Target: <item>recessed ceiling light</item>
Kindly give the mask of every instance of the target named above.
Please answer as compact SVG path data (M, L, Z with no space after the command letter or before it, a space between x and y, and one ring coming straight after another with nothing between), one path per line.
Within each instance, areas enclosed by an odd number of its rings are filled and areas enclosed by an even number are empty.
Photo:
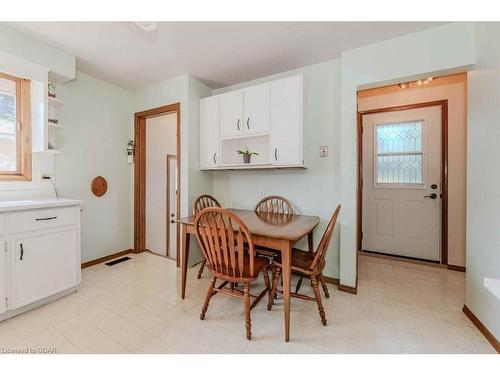
M135 22L135 24L145 31L148 32L150 32L156 29L157 27L157 22L147 21L138 21L140 22Z

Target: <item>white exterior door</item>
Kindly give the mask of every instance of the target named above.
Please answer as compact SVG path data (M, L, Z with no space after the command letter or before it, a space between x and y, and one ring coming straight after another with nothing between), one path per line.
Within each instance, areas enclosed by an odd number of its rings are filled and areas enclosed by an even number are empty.
M220 150L219 127L219 96L212 96L200 100L200 168L214 168L218 166L220 161L219 148Z
M270 85L270 95L271 99L270 114L272 127L271 131L270 154L272 163L278 165L302 165L303 103L303 82L302 75L287 78L272 82Z
M7 243L5 238L0 237L0 315L6 311L7 284L8 271L7 262Z
M363 150L362 245L363 250L429 260L439 261L441 252L441 106L436 106L407 110L364 115L362 120L363 130L362 144Z
M221 138L226 138L238 136L243 134L243 90L237 90L222 94L219 96L220 104L220 134Z
M78 261L78 235L75 227L63 230L59 229L50 231L38 232L13 238L11 245L12 283L12 307L15 309L63 291L78 284L78 275L74 266Z
M244 89L244 115L243 132L246 134L260 134L269 132L270 128L270 104L269 83L259 85L250 87Z
M167 197L169 204L168 220L169 232L168 230L169 235L167 255L171 258L175 258L176 254L177 233L176 229L177 225L176 223L177 201L176 197L177 195L177 162L176 158L169 158L168 161L169 165L168 168L169 178L168 176L169 184L167 190Z

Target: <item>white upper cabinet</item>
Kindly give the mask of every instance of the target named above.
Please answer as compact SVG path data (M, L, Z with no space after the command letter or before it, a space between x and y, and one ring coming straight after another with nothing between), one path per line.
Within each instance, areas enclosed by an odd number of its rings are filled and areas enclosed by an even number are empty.
M220 115L220 137L223 138L235 137L241 135L243 131L243 90L238 90L219 95Z
M241 89L202 99L200 103L200 169L228 169L304 167L303 156L303 80L302 75L298 75ZM241 153L246 151L252 154L249 162Z
M248 135L253 134L257 134L268 133L270 129L270 114L269 107L270 103L269 88L269 83L258 85L245 88L243 92L243 99L244 117L243 132Z
M303 129L303 80L301 75L287 78L271 82L270 87L271 102L270 117L272 126L271 137L271 155L272 163L276 165L303 165L302 145Z
M218 167L220 162L220 154L219 156L220 144L219 117L219 96L212 96L200 100L200 168L205 169Z

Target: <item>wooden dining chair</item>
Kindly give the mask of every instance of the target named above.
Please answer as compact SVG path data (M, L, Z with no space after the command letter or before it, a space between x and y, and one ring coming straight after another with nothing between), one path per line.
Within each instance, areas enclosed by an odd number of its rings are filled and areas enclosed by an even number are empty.
M243 221L236 215L228 210L212 207L203 210L197 214L194 223L197 239L207 262L206 266L212 275L200 316L201 321L205 318L209 303L213 295L220 293L243 299L245 308L246 339L251 340L251 324L250 311L270 289L270 282L267 270L269 259L257 256L253 244L251 235ZM263 273L266 287L257 297L250 294L250 283L256 281L260 274ZM235 288L234 284L243 284L243 291ZM217 279L223 280L220 286L216 286ZM250 306L250 297L256 298ZM231 288L225 288L229 282Z
M327 297L329 297L327 288L323 273L326 263L325 258L331 238L341 207L341 205L338 205L331 218L315 253L298 249L292 249L291 266L292 272L300 274L306 277L310 278L315 297L311 297L303 294L299 294L297 289L291 296L306 300L316 301L323 326L327 324L318 284L320 282ZM277 257L272 263L273 271L273 280L272 289L269 295L268 310L271 310L277 292L283 293L277 290L278 278L282 271L281 257Z
M268 215L272 216L275 214L293 214L294 210L293 206L286 198L276 195L265 197L258 202L253 210L259 215ZM256 250L259 254L267 256L272 257L279 255L279 251L261 246L256 246Z
M221 207L220 203L217 200L217 199L210 195L206 194L199 196L196 200L193 205L193 216L195 216L202 210L209 207ZM198 279L202 278L201 277L206 263L206 259L203 259L200 266L197 276Z

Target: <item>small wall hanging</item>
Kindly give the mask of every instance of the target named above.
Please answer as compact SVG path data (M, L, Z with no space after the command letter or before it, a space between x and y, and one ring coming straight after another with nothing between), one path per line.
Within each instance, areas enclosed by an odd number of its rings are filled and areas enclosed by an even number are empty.
M101 176L96 176L93 180L91 184L91 189L94 195L98 197L102 196L106 193L107 189L107 183L106 179Z

